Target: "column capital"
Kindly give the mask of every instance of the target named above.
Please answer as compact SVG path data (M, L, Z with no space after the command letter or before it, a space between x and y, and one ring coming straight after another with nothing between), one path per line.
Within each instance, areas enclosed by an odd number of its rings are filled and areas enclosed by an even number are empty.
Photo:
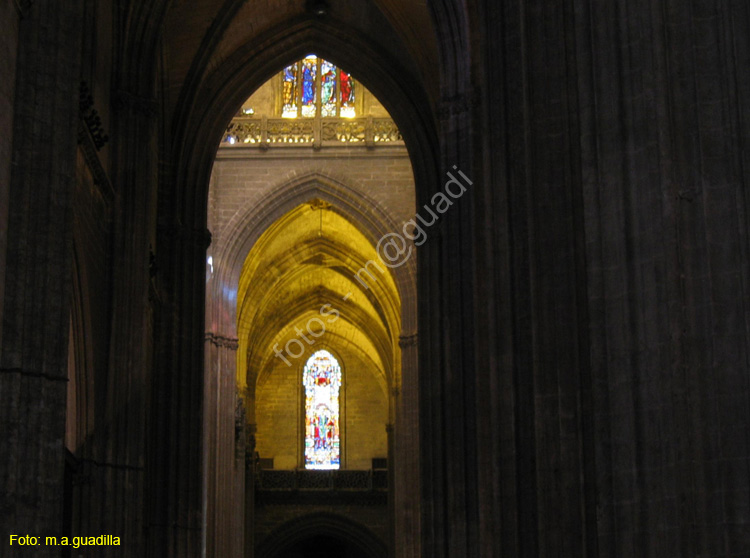
M218 347L225 348L235 351L238 349L238 339L226 337L212 332L205 332L205 341L206 341Z
M408 347L417 345L418 339L418 332L412 332L410 333L402 333L399 337L399 345L402 349Z

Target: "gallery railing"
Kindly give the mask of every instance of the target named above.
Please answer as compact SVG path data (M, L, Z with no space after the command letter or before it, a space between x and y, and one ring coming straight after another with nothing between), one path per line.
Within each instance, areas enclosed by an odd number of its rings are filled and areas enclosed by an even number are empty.
M394 121L389 118L364 117L348 119L344 118L298 118L236 117L230 123L221 142L221 147L246 146L256 146L262 148L273 146L307 145L315 147L330 145L361 145L371 147L384 144L403 145L403 139Z
M282 491L342 491L372 491L387 490L387 470L259 470L256 476L256 485L259 490Z

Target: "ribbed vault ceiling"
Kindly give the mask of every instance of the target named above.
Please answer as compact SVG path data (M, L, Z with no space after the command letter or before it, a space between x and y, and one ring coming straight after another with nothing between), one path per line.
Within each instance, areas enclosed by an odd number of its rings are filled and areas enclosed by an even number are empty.
M397 288L389 269L382 264L374 247L353 223L320 200L312 200L292 210L272 224L253 246L243 266L238 291L238 330L241 354L246 360L248 378L239 378L242 385L246 382L251 391L263 384L278 361L274 346L292 363L301 364L302 360L319 348L340 349L345 347L360 354L365 362L370 362L381 386L386 393L397 357L400 326L400 300ZM304 356L297 356L301 346L305 348Z

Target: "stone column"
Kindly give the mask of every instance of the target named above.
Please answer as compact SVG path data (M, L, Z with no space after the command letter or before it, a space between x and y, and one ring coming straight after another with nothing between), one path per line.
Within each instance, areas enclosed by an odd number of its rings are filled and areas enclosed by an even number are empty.
M72 252L72 193L75 177L75 155L77 140L78 81L80 60L82 1L60 2L49 0L27 4L18 25L15 102L13 117L12 164L10 180L7 251L0 267L6 269L0 357L0 422L4 448L0 466L0 523L7 534L28 534L41 537L61 535L62 519L68 335L70 307ZM59 557L59 549L44 545L43 539L37 548L10 546L7 538L2 542L3 556Z
M388 485L388 514L390 518L388 526L388 539L386 542L388 549L388 554L392 557L396 555L396 532L398 528L398 519L396 518L397 502L397 488L395 466L394 468L395 454L394 425L391 423L386 424L388 469L387 473ZM398 400L399 395L398 390L394 388L391 396L395 404Z
M254 552L255 538L254 527L255 499L254 489L255 487L256 463L255 455L256 441L255 434L257 430L257 424L248 424L246 430L247 436L245 460L245 512L244 516L245 546L244 558L254 558Z
M2 323L4 301L3 297L5 282L6 268L4 264L6 256L8 216L10 208L10 186L12 166L14 101L14 90L16 83L16 61L20 20L23 14L18 3L11 0L5 0L0 5L0 21L3 21L3 33L0 39L0 48L4 54L0 61L0 129L5 130L0 139L0 264L0 298L0 323ZM0 345L2 345L2 328L0 328Z
M122 546L107 549L108 556L120 556L143 553L145 532L149 529L159 532L158 520L144 514L148 449L159 451L163 443L163 437L149 449L149 435L159 432L148 423L151 409L164 403L164 394L152 392L153 340L151 313L159 302L150 303L149 238L154 226L152 219L153 192L156 187L156 133L157 111L155 98L137 95L126 89L116 89L112 97L111 177L114 190L114 208L113 213L111 329L109 335L109 364L96 378L98 393L102 405L96 411L96 434L93 439L92 454L95 462L91 468L91 485L100 489L91 491L89 526L96 531L120 537Z
M750 525L750 441L747 434L750 421L748 261L748 154L750 83L747 68L750 51L747 36L750 14L747 2L662 1L624 6L581 4L576 32L577 70L582 129L583 193L586 240L594 428L596 438L597 542L601 556L730 556L748 553Z
M245 477L244 466L246 421L243 401L236 396L236 363L237 339L208 332L205 335L205 427L204 438L206 462L206 555L210 557L239 557L242 553L244 525L241 519L244 512L243 490Z
M152 532L149 537L149 547L154 556L189 558L202 556L206 522L205 503L206 459L203 434L205 394L204 355L205 329L204 315L206 250L210 242L210 233L205 229L195 229L174 225L161 227L158 253L162 292L165 299L156 328L157 370L153 380L155 403L152 407L152 426L149 430L153 450L149 476L148 498L150 506ZM230 407L230 415L235 411L233 401Z
M399 341L402 365L401 386L398 394L394 396L396 411L393 451L389 458L389 470L393 471L391 477L395 498L393 513L394 529L394 556L398 558L419 558L420 554L420 529L419 420L417 361L418 354L417 333L401 334Z
M431 230L427 240L420 248L418 263L419 321L420 343L419 361L420 443L420 479L422 483L422 554L434 558L453 556L478 557L476 529L480 521L477 478L477 422L475 353L474 302L473 275L474 269L474 251L467 249L473 238L472 221L473 187L450 207ZM477 176L472 170L472 130L470 124L470 99L464 92L444 91L439 117L441 132L441 181L431 185L432 193L442 191L447 177L445 172L455 165L469 176Z

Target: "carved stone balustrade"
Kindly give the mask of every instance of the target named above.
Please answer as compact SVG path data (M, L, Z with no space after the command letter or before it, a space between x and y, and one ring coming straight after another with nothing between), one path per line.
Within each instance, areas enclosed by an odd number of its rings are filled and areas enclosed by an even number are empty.
M299 470L259 470L256 479L256 497L261 501L268 503L301 503L318 504L322 501L329 503L355 503L384 504L387 499L387 470Z
M370 147L384 144L393 145L403 145L403 139L394 121L389 118L364 117L358 118L324 118L319 116L314 118L295 118L237 117L233 119L227 128L220 145L226 147L254 146L262 148L281 146L309 145L316 148L337 145L360 145Z

